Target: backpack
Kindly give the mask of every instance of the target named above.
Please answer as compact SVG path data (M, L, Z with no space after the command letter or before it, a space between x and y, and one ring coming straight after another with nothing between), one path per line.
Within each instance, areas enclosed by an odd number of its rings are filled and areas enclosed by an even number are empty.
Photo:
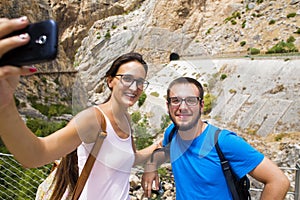
M222 170L226 179L227 184L231 192L233 199L234 200L251 200L250 191L249 193L250 185L250 181L246 174L242 179L238 179L232 170L229 163L226 159L221 150L218 143L218 139L219 133L222 131L219 129L217 129L214 136L215 142L215 147L219 156L222 168ZM177 128L178 127L174 126L171 131L168 138L168 143L166 147L157 150L159 151L163 151L170 156L170 145ZM151 157L151 161L153 162L153 157L154 151Z
M218 137L221 130L217 129L215 133L215 147L217 151L218 155L220 159L223 172L226 179L227 184L231 192L233 199L234 200L251 200L251 197L249 192L250 186L250 181L247 175L243 176L242 178L238 179L232 170L229 163L224 156L224 155L221 150L218 143Z

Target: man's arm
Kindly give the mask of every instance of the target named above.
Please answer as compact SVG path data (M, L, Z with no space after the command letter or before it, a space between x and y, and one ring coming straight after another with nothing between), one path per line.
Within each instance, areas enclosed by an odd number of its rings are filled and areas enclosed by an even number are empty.
M159 188L159 178L157 170L160 165L168 160L169 160L169 153L166 152L166 147L165 147L155 151L154 151L151 157L146 164L144 168L144 172L142 178L142 186L145 192L145 197L148 197L148 199L151 195L151 193L153 181L155 181L155 189L158 190Z
M252 177L261 182L265 185L261 196L261 200L283 200L285 197L290 185L290 183L288 179L285 175L272 161L265 157L261 163L253 170L249 173Z

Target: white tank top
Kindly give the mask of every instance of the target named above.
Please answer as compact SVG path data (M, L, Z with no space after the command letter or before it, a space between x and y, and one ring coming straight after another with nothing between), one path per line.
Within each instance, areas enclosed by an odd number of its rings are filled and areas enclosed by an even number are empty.
M104 140L93 167L85 186L80 197L80 200L130 200L129 193L129 178L130 174L134 161L134 153L132 147L131 135L125 139L120 138L113 129L111 124L109 120L105 115L98 106L97 108L102 112L105 118L107 126L107 136ZM78 161L79 172L80 174L92 148L94 143L86 144L88 143L82 143L77 149L78 157Z

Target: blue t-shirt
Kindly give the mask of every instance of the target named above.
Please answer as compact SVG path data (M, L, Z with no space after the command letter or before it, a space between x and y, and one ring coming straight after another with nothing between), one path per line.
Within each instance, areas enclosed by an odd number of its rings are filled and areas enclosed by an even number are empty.
M172 140L170 152L170 158L176 186L176 200L205 200L230 200L232 197L222 170L221 163L214 145L214 134L218 127L208 124L205 130L197 137L193 140L182 140L179 134L175 133ZM225 157L229 162L235 174L240 178L250 172L263 161L264 155L255 149L242 138L238 136L234 133L227 130L222 130L219 135L218 143ZM163 143L164 147L168 142L169 135L175 124L171 124L165 132Z

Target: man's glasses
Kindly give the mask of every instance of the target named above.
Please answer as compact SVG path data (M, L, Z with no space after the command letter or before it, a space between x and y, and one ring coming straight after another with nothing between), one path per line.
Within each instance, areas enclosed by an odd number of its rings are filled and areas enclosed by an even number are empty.
M123 85L127 87L130 87L135 81L136 83L137 88L141 90L145 90L149 84L149 82L141 78L137 79L135 79L132 75L126 74L119 74L115 75L116 77L119 76L121 77L120 80Z
M168 103L173 106L177 106L181 105L183 101L189 106L194 106L198 104L198 102L202 100L200 97L192 96L184 98L176 97L169 97L168 99Z

